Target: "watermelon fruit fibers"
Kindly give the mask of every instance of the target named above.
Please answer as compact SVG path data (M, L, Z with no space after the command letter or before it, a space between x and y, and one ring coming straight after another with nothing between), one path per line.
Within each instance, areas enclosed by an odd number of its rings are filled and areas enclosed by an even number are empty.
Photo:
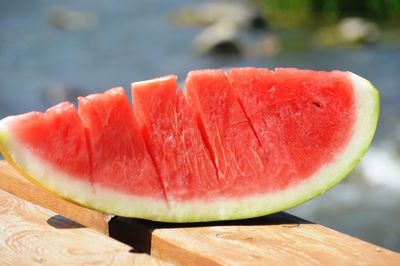
M0 120L0 149L5 158L26 177L59 196L82 205L116 215L172 222L189 222L247 218L268 214L292 207L320 195L343 179L359 161L366 151L373 137L377 125L379 110L379 94L370 82L350 72L335 71L330 72L292 69L236 68L225 72L221 70L197 70L189 73L183 90L177 86L177 77L172 75L132 84L133 106L122 88L114 88L102 93L79 98L77 110L71 103L63 102L43 112L32 112Z

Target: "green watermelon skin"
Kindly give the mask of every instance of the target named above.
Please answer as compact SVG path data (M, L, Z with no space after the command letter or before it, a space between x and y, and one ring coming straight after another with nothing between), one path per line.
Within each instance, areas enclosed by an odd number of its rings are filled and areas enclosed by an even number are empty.
M43 113L31 113L4 118L0 122L0 150L4 157L25 176L53 193L78 204L116 215L168 222L196 222L248 218L264 215L291 208L322 194L341 181L358 163L366 152L373 138L377 126L379 114L379 93L369 81L350 72L320 72L291 69L276 69L273 74L280 73L271 87L266 79L263 85L255 85L253 81L264 73L267 77L271 74L266 69L243 68L230 70L226 74L220 70L208 70L191 72L186 82L186 96L178 91L176 95L170 94L170 102L175 101L174 109L181 117L177 128L169 126L167 132L189 132L196 132L188 140L202 141L200 149L193 148L190 153L181 158L189 158L192 153L196 154L201 150L203 156L212 162L207 164L209 183L205 183L210 190L198 187L205 172L192 167L192 171L185 170L184 182L179 182L169 175L169 182L164 183L160 173L160 161L154 160L155 148L152 155L149 139L144 137L149 117L174 117L174 112L167 114L148 113L138 120L136 111L123 117L134 121L120 123L138 128L126 131L123 136L129 136L128 146L117 146L119 142L109 138L109 145L115 144L114 153L135 146L134 152L126 153L135 161L147 167L140 182L134 182L136 174L131 176L125 171L126 167L112 160L107 163L109 173L98 179L99 174L93 174L93 160L105 160L93 158L93 152L102 141L92 146L94 136L90 132L88 124L79 112L70 103L62 103ZM262 105L279 109L277 105L271 107L271 100L261 97L260 105L252 104L251 94L258 90L263 93L263 86L276 89L282 93L272 98L286 106L284 91L301 87L301 91L290 100L306 99L311 93L314 97L321 86L330 87L317 97L322 100L326 94L339 95L346 89L351 100L344 100L335 114L310 115L313 124L306 124L307 117L302 120L303 127L297 126L297 132L308 126L324 123L338 123L340 132L330 132L336 127L327 127L329 139L338 140L321 147L322 139L309 143L310 138L301 139L296 147L303 143L309 148L303 159L291 150L290 162L279 166L281 174L272 168L274 161L279 161L284 149L280 150L279 156L273 154L266 144L271 143L271 136L267 136L262 126L261 119L271 115ZM117 127L120 120L109 117L113 113L108 111L97 117L104 127L102 131L107 139L108 129L113 136L119 136L112 129ZM276 121L276 129L291 128L285 133L295 135L280 143L292 144L284 148L288 150L294 145L290 142L297 139L290 123L294 118L286 117L285 123ZM161 85L151 81L143 93L157 97L162 102L168 99L152 91ZM187 142L182 137L180 142L176 142L177 152L184 153ZM150 110L151 100L140 108ZM341 115L341 110L348 114L346 118L335 119ZM309 133L317 139L318 129ZM214 191L206 196L198 191ZM110 107L105 105L103 111L99 106L98 114ZM102 154L107 154L107 148L102 147ZM162 118L152 123L164 123ZM316 162L317 167L307 166ZM134 170L143 169L134 165ZM224 132L220 138L217 132ZM173 158L169 162L179 162Z

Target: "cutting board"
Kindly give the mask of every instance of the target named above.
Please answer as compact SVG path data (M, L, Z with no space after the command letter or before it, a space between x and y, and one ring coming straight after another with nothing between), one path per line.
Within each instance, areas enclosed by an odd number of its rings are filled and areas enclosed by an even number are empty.
M46 216L35 212L31 218L23 216L30 222L30 218L40 224L53 214L57 218L65 216L86 229L91 228L120 241L130 245L136 253L148 253L164 263L179 265L311 265L400 265L400 254L338 232L320 225L296 217L283 212L253 219L207 223L178 224L154 222L138 219L115 217L76 205L59 198L31 184L21 176L5 162L0 161L0 189L8 192L11 197L48 208ZM0 213L0 225L4 220L3 214ZM21 208L21 215L27 211ZM35 239L40 241L40 236ZM56 240L55 245L60 244ZM92 242L88 241L90 247Z

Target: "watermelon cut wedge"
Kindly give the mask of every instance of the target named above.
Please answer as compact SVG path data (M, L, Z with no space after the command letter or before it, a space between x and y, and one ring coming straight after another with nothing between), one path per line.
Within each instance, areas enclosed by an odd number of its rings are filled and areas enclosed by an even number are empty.
M101 93L78 98L78 108L67 102L61 103L43 112L32 112L0 120L0 150L4 157L21 173L30 180L57 195L75 203L116 215L168 222L194 222L249 218L277 212L300 204L322 194L339 182L355 167L367 150L373 138L379 115L379 93L369 81L350 72L336 71L329 72L293 69L235 68L225 72L221 70L198 70L189 72L184 89L178 88L176 76L172 75L132 84L132 106L122 87Z

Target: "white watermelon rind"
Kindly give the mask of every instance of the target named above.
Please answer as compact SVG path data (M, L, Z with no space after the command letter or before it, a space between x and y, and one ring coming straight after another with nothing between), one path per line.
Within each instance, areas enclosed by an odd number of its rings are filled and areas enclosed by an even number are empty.
M193 222L240 219L265 215L288 209L298 205L324 193L345 178L350 171L356 166L366 152L373 138L377 126L379 114L379 94L375 87L367 80L355 74L348 72L354 87L356 103L356 121L351 139L343 150L336 156L335 160L321 168L317 173L293 187L290 187L283 191L237 199L225 198L210 199L209 201L166 202L162 199L155 199L144 197L140 197L123 194L104 187L94 186L57 170L48 163L34 155L22 145L15 140L10 132L10 123L13 117L0 120L0 151L9 162L27 178L61 197L81 205L116 215L130 217L142 218L156 221L171 222Z
M158 201L148 198L129 196L113 192L105 188L91 185L90 183L81 180L88 180L85 178L80 179L61 172L56 169L49 163L34 155L28 150L21 145L14 141L9 132L10 124L14 117L10 117L0 121L0 151L8 162L20 173L35 184L60 197L83 206L108 212L113 214L118 213L123 213L126 208L134 209L138 217L146 216L155 217L168 207L164 201ZM129 201L129 208L127 205Z

